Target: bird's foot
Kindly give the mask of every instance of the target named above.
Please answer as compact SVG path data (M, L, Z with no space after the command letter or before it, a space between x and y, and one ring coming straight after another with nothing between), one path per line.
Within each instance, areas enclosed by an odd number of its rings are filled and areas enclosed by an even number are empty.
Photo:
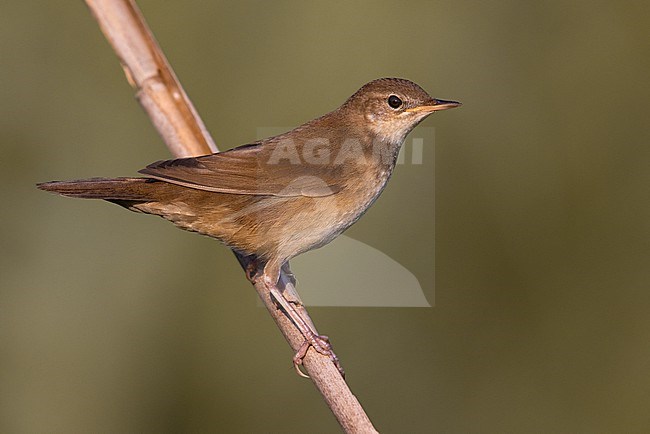
M248 281L254 284L257 278L259 273L259 269L257 263L254 261L250 261L252 262L247 263L245 269L245 274Z
M310 323L303 318L294 305L303 306L299 299L297 304L294 300L289 301L280 291L275 283L266 275L264 275L264 283L269 292L272 299L278 308L282 309L300 332L305 339L301 346L293 357L293 363L297 373L302 377L309 378L300 368L307 353L310 347L313 347L315 351L330 358L343 377L345 377L345 373L338 358L334 352L327 336L319 335L310 324Z
M245 273L246 279L254 285L260 277L262 273L261 265L263 265L258 258L253 255L247 255L243 253L233 250Z
M323 335L317 335L313 333L309 336L305 336L305 340L293 358L294 367L298 375L305 378L309 378L310 377L304 373L300 367L303 363L303 360L307 353L310 347L314 348L317 352L330 358L343 378L345 378L345 372L338 358L334 352L327 336Z

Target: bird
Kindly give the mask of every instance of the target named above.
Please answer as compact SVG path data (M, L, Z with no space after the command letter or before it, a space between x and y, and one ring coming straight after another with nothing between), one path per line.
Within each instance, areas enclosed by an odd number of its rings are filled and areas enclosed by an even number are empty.
M142 177L96 178L68 181L54 181L37 184L37 188L64 196L105 200L136 212L160 216L180 228L217 239L240 255L252 258L264 284L286 311L292 306L277 299L282 296L277 287L283 265L296 256L327 244L356 222L379 197L393 173L400 149L409 133L431 113L461 106L459 102L433 98L420 86L404 78L380 78L365 84L336 109L282 134L209 155L158 161L139 171ZM303 321L298 327L305 338L305 344L294 358L294 364L299 363L309 346L334 358L326 338L318 335ZM288 313L295 324L302 321L296 311Z

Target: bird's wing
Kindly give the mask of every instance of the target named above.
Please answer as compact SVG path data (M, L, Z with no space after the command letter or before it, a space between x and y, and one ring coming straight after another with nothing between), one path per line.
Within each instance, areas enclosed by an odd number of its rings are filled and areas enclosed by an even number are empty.
M337 176L338 167L332 168L325 165L306 164L296 155L287 156L281 153L274 155L275 146L252 144L219 153L198 157L159 161L151 164L138 172L156 179L196 189L224 193L252 195L269 195L285 197L299 196L314 197L328 196L339 191L342 187L336 180L341 178Z

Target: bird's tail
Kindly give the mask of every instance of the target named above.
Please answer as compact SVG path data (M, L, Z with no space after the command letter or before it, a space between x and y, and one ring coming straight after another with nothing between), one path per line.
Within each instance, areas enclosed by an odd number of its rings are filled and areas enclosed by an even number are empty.
M39 189L59 194L64 196L80 198L103 199L123 205L128 203L156 201L156 190L152 184L160 182L149 178L91 178L91 179L68 181L55 181L37 184Z

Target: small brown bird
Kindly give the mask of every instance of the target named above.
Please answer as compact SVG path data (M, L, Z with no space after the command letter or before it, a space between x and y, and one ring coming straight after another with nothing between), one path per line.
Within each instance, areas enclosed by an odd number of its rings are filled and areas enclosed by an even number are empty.
M457 107L461 103L435 99L413 82L396 78L382 78L366 84L337 109L283 134L212 155L155 162L139 172L147 177L57 181L39 184L38 188L71 197L104 199L134 211L161 216L181 228L215 238L241 254L255 259L263 270L264 284L276 294L281 269L287 261L299 254L327 244L358 220L382 192L394 168L400 148L409 132L428 115L436 111ZM327 353L330 346L314 333L297 324L305 336L307 346L312 345L319 351Z

